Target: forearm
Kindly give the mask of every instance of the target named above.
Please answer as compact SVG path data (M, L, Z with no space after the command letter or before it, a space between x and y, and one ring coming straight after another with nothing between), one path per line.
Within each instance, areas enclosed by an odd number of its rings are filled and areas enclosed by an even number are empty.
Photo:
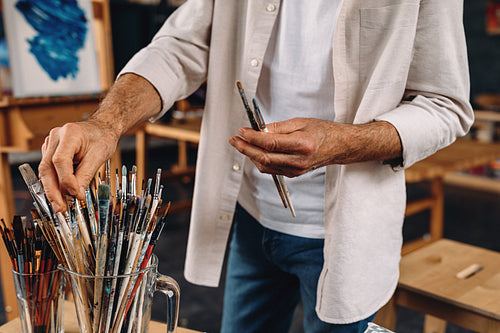
M161 100L159 95L155 88L145 79L135 74L128 73L121 76L114 84L110 91L90 118L92 120L98 122L102 125L108 127L118 138L135 125L145 121L160 112L161 108Z
M335 139L331 142L333 154L332 155L332 164L345 164L368 161L387 161L400 159L402 155L402 144L398 133L394 126L387 122L383 121L377 121L359 125L341 125L344 129L335 135ZM339 150L339 146L344 148ZM337 140L341 142L336 143Z

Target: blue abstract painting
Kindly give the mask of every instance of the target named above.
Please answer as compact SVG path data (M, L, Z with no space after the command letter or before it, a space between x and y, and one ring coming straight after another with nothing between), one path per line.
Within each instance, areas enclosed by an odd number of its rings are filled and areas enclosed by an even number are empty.
M18 0L15 7L21 12L28 23L37 31L37 35L27 41L30 45L30 52L34 55L41 66L54 81L61 77L76 77L78 72L78 57L77 52L83 47L88 29L87 27L88 21L83 10L79 6L76 0Z
M95 43L93 32L93 16L91 0L3 0L3 14L11 66L14 96L21 97L52 95L67 95L97 93L101 91Z

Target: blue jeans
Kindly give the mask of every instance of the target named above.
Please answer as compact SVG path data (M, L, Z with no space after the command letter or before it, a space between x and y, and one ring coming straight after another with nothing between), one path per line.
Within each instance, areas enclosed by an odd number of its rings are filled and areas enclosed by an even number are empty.
M229 255L224 298L222 325L221 333L237 333L268 332L275 333L288 332L296 305L302 300L304 315L303 323L305 332L310 333L330 332L335 333L360 333L366 331L367 323L373 319L374 315L362 321L350 324L330 324L320 320L315 312L317 284L323 264L323 248L324 240L298 237L277 232L263 227L238 204L234 219L234 228Z

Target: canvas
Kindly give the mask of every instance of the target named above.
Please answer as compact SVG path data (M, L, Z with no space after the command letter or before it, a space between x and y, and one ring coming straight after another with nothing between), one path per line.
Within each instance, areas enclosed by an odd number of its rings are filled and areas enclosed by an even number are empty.
M90 94L101 92L101 88L93 27L93 16L91 0L3 0L3 15L11 69L12 89L14 97L52 96Z

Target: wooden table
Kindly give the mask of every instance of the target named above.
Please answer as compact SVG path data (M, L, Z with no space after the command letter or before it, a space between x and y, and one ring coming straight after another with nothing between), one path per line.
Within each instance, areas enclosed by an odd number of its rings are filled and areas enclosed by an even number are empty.
M444 211L444 178L459 171L487 164L492 161L500 158L500 144L496 143L482 143L470 140L460 139L451 145L439 151L426 159L416 163L405 171L406 183L417 183L427 181L431 184L430 196L427 198L407 203L406 216L412 215L427 209L430 209L429 238L406 243L402 253L407 253L433 240L439 239L443 237Z
M79 333L79 328L73 303L66 300L64 310L64 332L69 333ZM17 333L21 332L20 322L19 318L15 318L15 319L1 326L0 327L0 333ZM149 332L159 333L162 332L166 332L166 324L160 323L155 321L151 321L149 327ZM199 333L201 332L179 327L177 329L177 333Z
M400 264L401 273L397 290L393 299L393 305L403 306L425 314L429 314L446 321L477 332L500 333L500 253L446 239L441 239L403 257ZM394 316L392 323L386 322L379 323L393 330L396 321ZM394 308L395 314L398 310Z

